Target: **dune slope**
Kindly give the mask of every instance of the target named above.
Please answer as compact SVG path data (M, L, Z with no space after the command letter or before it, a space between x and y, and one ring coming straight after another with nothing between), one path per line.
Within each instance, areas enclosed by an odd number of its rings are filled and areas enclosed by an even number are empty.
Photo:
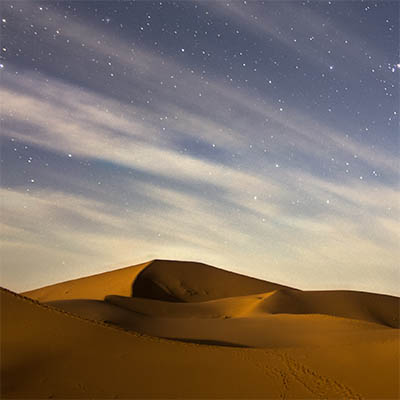
M217 347L204 347L142 336L115 329L106 325L82 319L33 302L7 291L1 290L2 320L2 397L18 397L27 398L50 397L106 398L113 397L218 397L225 396L234 397L238 394L253 396L263 394L278 395L277 385L250 361L241 358L236 349L221 349ZM229 362L222 369L225 361ZM248 377L246 371L251 371Z
M132 292L132 284L140 272L149 265L150 261L142 264L132 266L90 276L76 279L21 293L25 296L40 301L66 300L69 299L86 299L103 300L106 295L115 294L125 296L130 296Z
M256 311L263 313L267 313L276 314L280 313L289 314L321 314L367 321L394 328L400 328L399 321L400 299L396 297L387 295L353 291L307 291L277 290L267 296L257 306Z
M192 317L201 318L264 317L269 314L320 314L366 321L394 328L399 328L399 320L400 300L396 297L378 294L352 291L303 291L287 289L281 289L255 295L231 297L209 301L190 303L179 303L148 299L110 295L105 297L106 302L125 308L140 314L156 317L188 318Z
M378 307L374 315L367 307L369 302L374 304L374 296L380 295L352 292L308 292L294 291L288 300L286 290L282 302L280 291L275 291L263 294L233 297L202 302L182 303L111 295L106 297L104 302L96 300L64 300L45 303L93 320L107 321L108 323L154 336L171 338L194 342L221 343L235 343L242 346L272 348L340 344L351 343L357 340L391 339L398 337L398 330L392 329L384 323ZM388 314L396 312L396 298L387 296L384 311ZM328 302L332 295L339 305L325 311L321 306ZM341 309L346 307L346 299L348 309L345 317L339 316ZM369 301L356 301L365 299Z
M158 302L153 300L125 298L111 296L106 303L95 300L68 300L45 303L51 306L94 320L100 321L153 336L176 339L196 343L235 344L240 346L266 348L300 347L307 346L323 346L352 343L358 340L390 340L398 337L398 331L379 324L352 319L315 314L263 314L248 312L243 312L243 305L236 301L239 298L231 298L224 301L215 301L203 303L174 303ZM171 307L157 308L157 303L162 303ZM140 301L140 312L138 309L136 300ZM250 303L251 297L246 299Z

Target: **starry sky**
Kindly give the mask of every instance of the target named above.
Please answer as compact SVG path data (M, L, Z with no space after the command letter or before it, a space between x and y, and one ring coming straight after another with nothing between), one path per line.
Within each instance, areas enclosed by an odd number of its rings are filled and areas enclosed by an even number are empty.
M399 164L399 3L395 1L158 1L1 1L1 27L1 285L20 291L159 258L200 261L236 272L305 289L352 289L400 295Z

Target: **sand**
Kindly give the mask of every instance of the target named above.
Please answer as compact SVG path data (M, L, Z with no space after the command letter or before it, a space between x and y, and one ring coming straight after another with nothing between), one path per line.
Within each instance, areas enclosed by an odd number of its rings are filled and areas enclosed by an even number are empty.
M157 260L146 263L50 286L20 294L1 289L1 306L2 398L275 398L360 398L399 399L399 361L400 357L399 316L400 298L356 291L303 291L233 273L202 264Z
M41 301L76 299L92 299L103 300L105 296L110 294L148 298L157 300L193 302L265 292L287 287L280 285L237 274L200 263L163 260L153 260L146 263L57 284L24 293L28 297Z

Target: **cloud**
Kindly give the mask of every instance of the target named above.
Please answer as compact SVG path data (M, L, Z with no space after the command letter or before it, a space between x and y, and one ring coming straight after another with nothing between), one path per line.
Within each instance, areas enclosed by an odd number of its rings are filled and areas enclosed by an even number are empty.
M251 271L253 275L290 284L294 283L303 288L342 288L397 292L395 281L399 253L396 244L397 229L395 216L389 213L374 217L370 210L378 207L381 193L370 199L367 206L363 200L368 193L362 191L352 197L353 209L339 195L331 204L334 210L305 215L288 211L287 197L291 190L280 189L271 197L250 198L239 181L228 191L221 191L218 197L209 197L143 182L124 176L116 187L124 190L134 205L138 193L146 200L137 207L126 207L122 204L117 204L100 193L108 190L107 185L100 189L98 202L75 194L36 189L26 192L4 189L1 196L9 201L3 211L6 227L2 248L6 256L17 251L45 263L54 262L54 281L64 276L56 274L68 267L70 277L93 273L101 268L110 269L116 265L130 264L157 257L194 259L241 272ZM309 193L324 203L324 198L319 191L323 189L330 198L337 192L337 187L302 177ZM32 287L48 283L49 277L32 271ZM361 208L365 217L356 219L354 211ZM386 191L386 202L390 204L390 191ZM355 279L358 273L362 278Z

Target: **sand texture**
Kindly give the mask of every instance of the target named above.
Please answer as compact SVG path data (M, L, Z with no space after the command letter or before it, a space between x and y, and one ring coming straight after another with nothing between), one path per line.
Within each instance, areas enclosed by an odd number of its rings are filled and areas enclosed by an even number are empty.
M399 399L399 364L400 356L399 315L400 298L356 291L303 291L233 273L199 263L156 260L143 264L45 287L19 295L5 289L1 289L1 398L241 398L306 399L314 398L351 399Z

